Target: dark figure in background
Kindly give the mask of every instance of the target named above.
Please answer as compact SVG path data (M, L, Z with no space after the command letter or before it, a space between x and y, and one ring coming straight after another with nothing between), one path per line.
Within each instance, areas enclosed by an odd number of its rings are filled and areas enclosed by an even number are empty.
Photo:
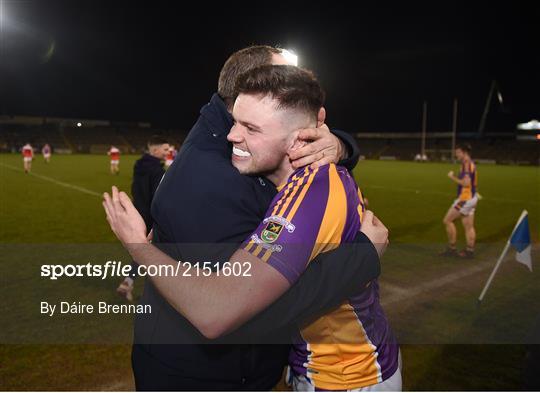
M157 136L152 136L147 143L148 153L143 154L141 158L136 161L134 168L132 186L132 195L135 207L143 218L147 229L147 234L151 230L153 223L150 210L153 197L162 178L165 172L163 167L163 163L169 151L169 143L163 137ZM133 260L132 265L131 274L124 279L117 288L117 292L129 301L133 301L133 288L134 280L137 276L137 270L138 264Z

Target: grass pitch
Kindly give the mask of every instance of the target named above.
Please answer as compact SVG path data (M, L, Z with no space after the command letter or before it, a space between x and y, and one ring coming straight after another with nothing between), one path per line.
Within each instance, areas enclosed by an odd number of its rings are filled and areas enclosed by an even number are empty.
M532 274L514 260L511 251L496 277L480 310L475 309L475 302L521 211L528 209L532 240L538 245L540 214L540 168L534 167L479 165L479 191L483 197L477 208L476 223L478 238L477 257L474 261L442 260L434 255L444 247L445 235L441 220L455 196L455 186L445 175L451 169L458 171L458 164L364 161L356 167L355 176L369 202L369 206L390 230L390 246L383 260L382 289L381 299L392 325L402 344L404 388L411 390L520 390L528 334L540 312L540 280L537 248L533 252L535 268ZM41 299L102 299L111 303L122 303L114 291L118 280L69 279L55 282L41 278L38 269L42 263L71 263L102 262L111 256L129 262L110 231L101 204L101 194L114 184L129 192L135 156L122 156L119 176L110 175L108 156L82 155L55 155L47 165L39 155L34 161L31 175L22 173L22 158L18 155L0 155L0 249L0 294L3 299L0 320L0 390L120 390L133 388L130 364L130 346L132 323L131 317L53 319L38 314ZM463 232L458 222L458 236L463 247Z

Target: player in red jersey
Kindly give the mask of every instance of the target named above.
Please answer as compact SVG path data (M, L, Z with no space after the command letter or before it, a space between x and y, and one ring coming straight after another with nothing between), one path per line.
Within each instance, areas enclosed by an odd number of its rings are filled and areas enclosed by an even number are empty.
M111 146L111 147L107 154L109 155L111 160L110 163L110 168L111 174L115 174L118 175L119 173L120 150L114 146Z
M167 156L166 157L165 164L165 168L168 168L173 162L177 154L177 150L176 150L174 145L170 145Z
M32 146L28 143L27 142L21 149L23 157L24 169L25 173L29 173L31 169L31 166L33 158L33 150Z

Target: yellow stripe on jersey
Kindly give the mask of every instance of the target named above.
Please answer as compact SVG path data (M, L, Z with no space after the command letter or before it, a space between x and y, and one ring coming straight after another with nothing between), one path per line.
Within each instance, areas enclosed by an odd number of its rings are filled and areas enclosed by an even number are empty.
M252 253L255 257L259 257L259 253L263 250L262 246L259 244Z
M253 240L248 241L250 242L243 248L247 251L250 252L250 251L255 243L254 242Z
M291 222L306 194L313 181L314 178L319 169L318 168L312 171L307 181L295 202L291 210L287 216L286 219L287 221Z
M262 259L263 262L267 262L271 255L273 251L271 250L273 249L267 249L267 250L264 255L263 255L261 259Z
M360 202L357 207L358 214L359 216L360 222L362 222L364 213L365 205L363 195L360 189L358 187L358 194Z
M329 183L329 191L327 203L322 222L320 226L316 241L310 257L310 261L321 253L331 250L337 247L341 241L343 232L347 219L347 199L344 187L335 165L330 165L328 169Z
M471 179L471 184L477 187L477 181L478 175L476 171L476 165L473 163L471 163L471 173L475 172L474 173L474 179Z
M310 168L306 167L302 176L290 184L291 188L294 184L294 188L292 192L289 196L287 196L286 200L282 207L277 214L279 216L283 216L283 215L287 209L296 194L300 188L304 180L309 174L309 169ZM276 215L275 211L277 210L277 205L272 214L272 215Z
M310 343L308 349L312 352L307 365L308 376L317 388L329 390L344 390L373 385L381 381L381 373L377 361L376 349L369 340L362 324L358 319L352 306L344 302L340 307L329 314L323 316L301 330L301 334L305 341Z
M287 207L291 199L293 198L301 184L302 184L303 180L308 173L308 168L306 167L301 177L293 176L293 181L288 184L287 188L280 199L276 203L272 212L272 215L277 215L278 209L284 202L288 202ZM280 187L278 187L278 191L281 191ZM280 209L280 211L284 211L284 209ZM290 190L295 187L292 191Z
M287 185L287 189L285 191L283 195L277 203L276 203L272 212L272 215L276 215L277 212L279 208L283 203L285 201L286 201L291 191L291 190L296 183L294 182L292 182Z

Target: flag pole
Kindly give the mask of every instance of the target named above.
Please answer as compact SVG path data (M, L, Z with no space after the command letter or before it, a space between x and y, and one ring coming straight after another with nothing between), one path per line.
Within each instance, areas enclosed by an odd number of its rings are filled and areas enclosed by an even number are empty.
M523 210L509 238L508 239L504 249L497 262L480 295L477 302L477 306L479 307L492 281L503 260L507 253L510 246L510 240L518 226L521 222L524 217L528 214L527 210Z
M498 260L494 268L479 297L477 302L477 306L480 306L481 303L499 267L507 253L510 246L510 241L508 240L503 251Z

